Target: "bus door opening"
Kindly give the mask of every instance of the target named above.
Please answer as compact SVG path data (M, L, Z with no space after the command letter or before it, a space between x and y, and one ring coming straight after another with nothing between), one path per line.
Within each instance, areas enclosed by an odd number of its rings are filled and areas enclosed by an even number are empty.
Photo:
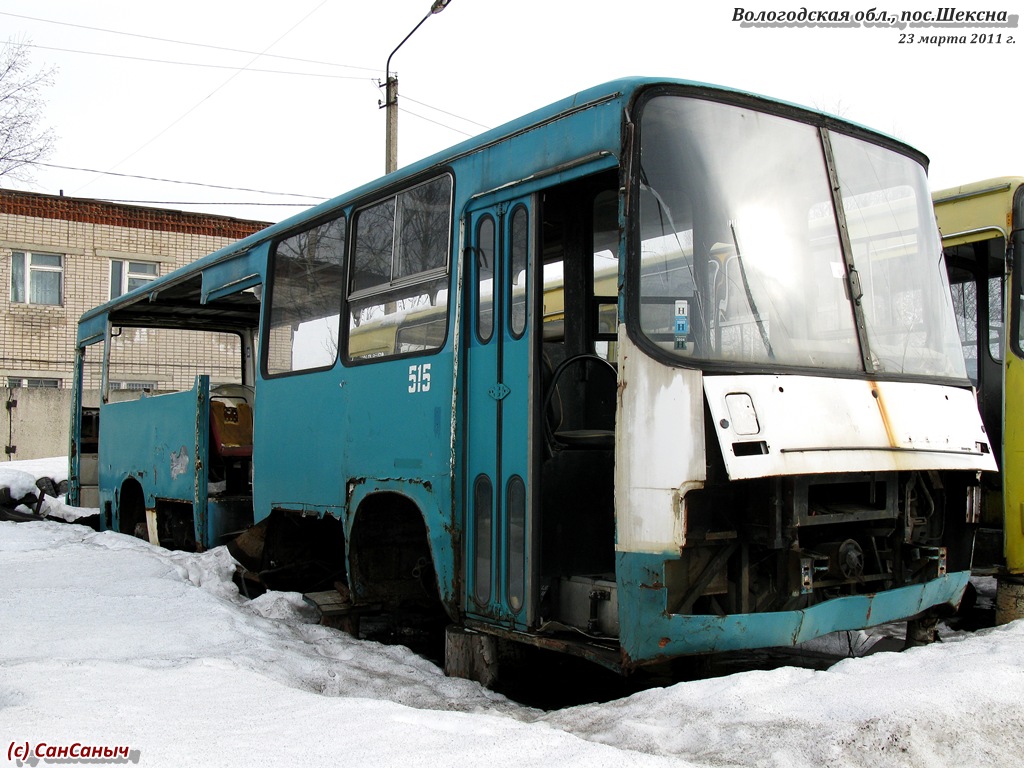
M541 549L540 576L544 597L541 611L552 627L566 625L593 635L614 637L618 632L615 574L615 544L613 488L617 373L616 340L619 231L617 181L614 172L572 182L545 192L543 210L543 327L541 347L541 430L544 436L541 463Z

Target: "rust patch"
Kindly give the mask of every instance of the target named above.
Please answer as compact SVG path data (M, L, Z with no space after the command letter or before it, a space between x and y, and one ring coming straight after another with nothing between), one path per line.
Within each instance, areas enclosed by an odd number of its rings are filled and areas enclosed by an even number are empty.
M670 639L666 637L659 638L658 644L659 648L664 648L670 643Z
M361 485L366 483L367 479L366 477L351 477L346 484L346 507L350 506L357 486Z
M885 402L877 382L869 381L868 384L870 388L872 397L875 399L884 428L891 447L895 449L899 447L897 438L893 431L893 427L886 406Z

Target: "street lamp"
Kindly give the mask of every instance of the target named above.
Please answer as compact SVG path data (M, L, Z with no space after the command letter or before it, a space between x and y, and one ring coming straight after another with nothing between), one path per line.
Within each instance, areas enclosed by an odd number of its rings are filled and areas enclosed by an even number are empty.
M434 0L428 13L398 45L388 57L386 67L386 88L384 108L386 109L386 172L389 173L397 169L397 129L398 111L397 107L398 93L398 78L391 73L390 64L392 58L399 49L419 28L430 16L441 12L452 0Z

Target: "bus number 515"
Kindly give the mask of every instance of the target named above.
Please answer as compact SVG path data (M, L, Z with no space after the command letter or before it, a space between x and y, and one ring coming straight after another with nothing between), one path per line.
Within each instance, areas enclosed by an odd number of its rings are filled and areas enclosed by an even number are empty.
M410 365L408 375L409 382L408 393L424 393L429 391L431 377L430 372L431 364Z

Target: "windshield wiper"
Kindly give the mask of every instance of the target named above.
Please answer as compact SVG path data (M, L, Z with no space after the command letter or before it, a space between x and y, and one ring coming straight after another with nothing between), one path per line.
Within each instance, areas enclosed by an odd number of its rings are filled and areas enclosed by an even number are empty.
M774 354L764 322L759 312L752 293L744 265L734 223L730 221L730 228L736 253L736 258L746 298L769 359L774 359Z

